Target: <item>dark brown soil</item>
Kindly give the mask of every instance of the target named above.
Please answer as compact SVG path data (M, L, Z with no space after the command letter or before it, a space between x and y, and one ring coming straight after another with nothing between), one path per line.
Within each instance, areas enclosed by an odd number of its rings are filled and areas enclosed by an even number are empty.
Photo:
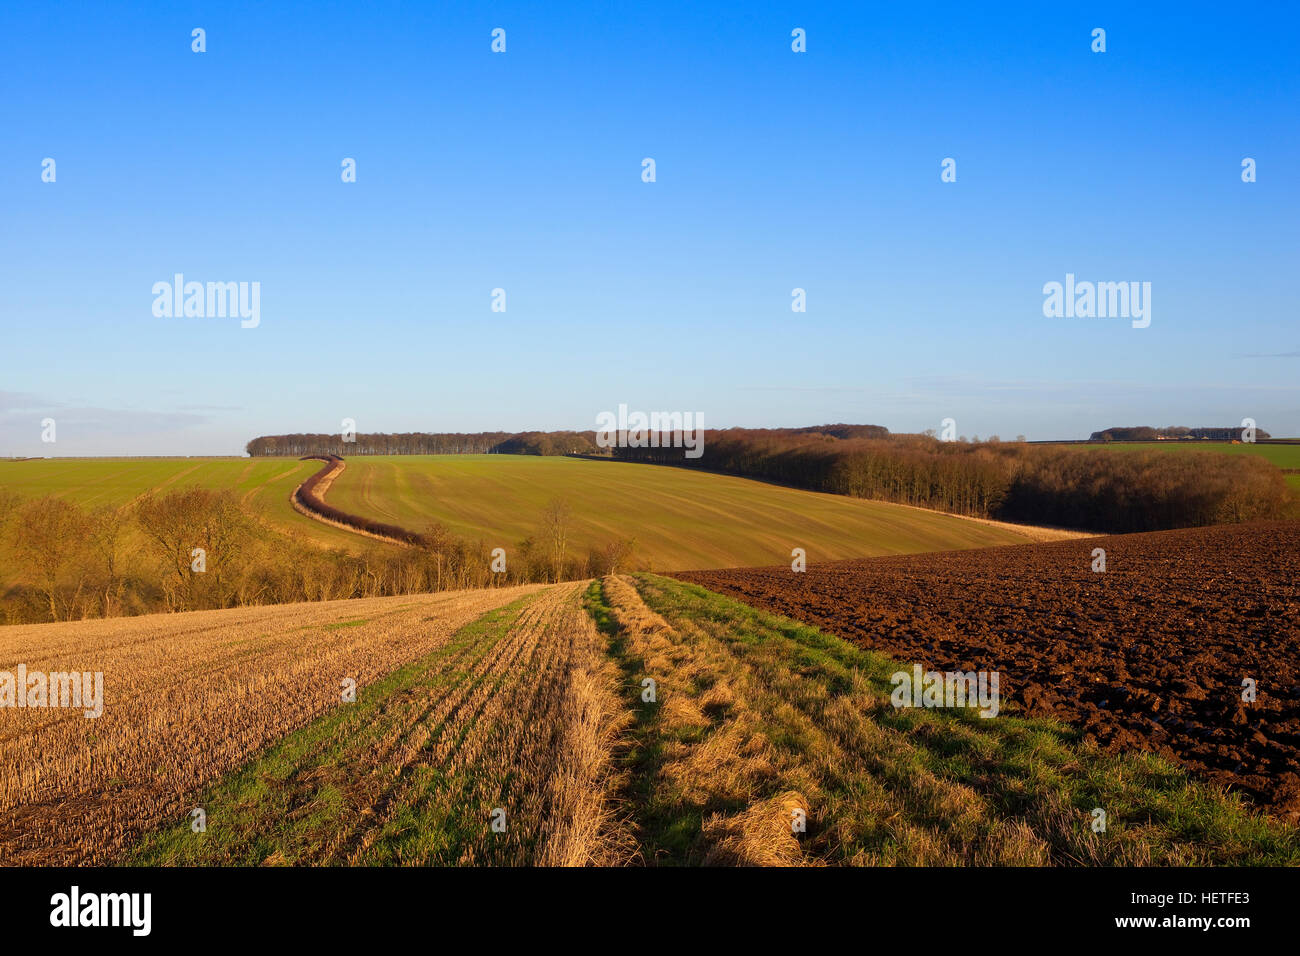
M1137 749L1157 752L1224 786L1245 791L1284 816L1300 811L1300 522L1266 522L965 551L858 560L810 566L804 574L783 567L687 572L676 576L904 660L940 670L999 670L1002 697L1030 714L1053 716L1070 723L1108 751ZM1091 571L1093 548L1106 550L1106 572ZM1242 701L1243 678L1257 682L1256 702Z

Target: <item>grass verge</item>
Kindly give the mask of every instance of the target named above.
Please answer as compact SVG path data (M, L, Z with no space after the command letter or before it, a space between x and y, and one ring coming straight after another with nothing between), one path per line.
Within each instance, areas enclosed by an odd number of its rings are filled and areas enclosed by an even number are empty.
M589 612L609 638L629 695L641 695L646 678L655 680L656 702L639 704L626 755L626 797L646 862L666 864L1145 865L1296 865L1300 860L1296 829L1252 810L1241 800L1190 779L1184 771L1148 754L1110 756L1083 744L1069 727L1003 713L989 720L963 709L897 709L890 703L891 674L906 667L808 626L757 610L694 585L651 575L597 581L585 595ZM1093 831L1095 808L1106 813L1105 832ZM796 812L806 815L806 832L796 833L791 824Z

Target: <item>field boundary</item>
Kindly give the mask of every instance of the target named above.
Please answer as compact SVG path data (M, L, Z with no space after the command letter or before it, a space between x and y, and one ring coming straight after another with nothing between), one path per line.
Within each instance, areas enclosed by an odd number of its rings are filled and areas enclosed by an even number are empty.
M323 523L371 538L406 547L414 547L422 543L423 536L397 526L378 522L340 510L326 503L324 497L329 488L346 467L344 459L335 455L305 456L299 460L320 460L326 463L323 468L295 487L290 497L291 503L296 511Z

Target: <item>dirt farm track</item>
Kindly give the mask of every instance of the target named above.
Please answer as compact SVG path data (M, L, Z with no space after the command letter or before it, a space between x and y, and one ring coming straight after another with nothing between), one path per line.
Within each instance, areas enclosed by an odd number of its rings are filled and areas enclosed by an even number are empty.
M1002 696L1033 715L1050 715L1071 723L1108 751L1139 749L1160 753L1214 782L1247 792L1278 814L1295 819L1300 808L1300 522L1268 522L965 551L879 558L814 565L799 575L787 567L690 572L679 577L826 630L866 647L940 670L999 670ZM1092 571L1094 548L1106 551L1106 571ZM1258 699L1243 703L1243 680L1254 680Z

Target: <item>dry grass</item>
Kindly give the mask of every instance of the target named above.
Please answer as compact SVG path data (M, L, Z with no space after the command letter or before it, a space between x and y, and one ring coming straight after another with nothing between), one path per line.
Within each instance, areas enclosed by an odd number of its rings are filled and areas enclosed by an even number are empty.
M713 866L789 866L803 862L804 856L792 824L795 814L807 814L808 799L796 791L788 791L755 804L739 814L716 814L705 823L703 837L709 848L703 864Z
M568 607L571 628L576 631L568 692L561 697L556 718L562 730L554 769L547 783L552 794L550 834L536 860L539 865L615 865L631 862L640 851L625 817L619 812L614 795L624 778L612 758L621 745L620 737L632 720L632 713L619 696L619 672L605 652L605 643L590 618L576 604L581 589L574 588Z
M1005 715L986 721L969 711L897 710L890 704L888 675L900 665L802 625L763 613L693 586L647 575L606 579L588 596L594 614L607 620L630 688L649 676L656 681L658 702L642 706L631 735L636 740L629 793L644 854L648 862L756 865L1154 865L1300 862L1297 831L1276 823L1148 755L1110 756L1072 742L1069 732L1057 725ZM1097 835L1090 827L1092 807L1107 809L1109 830ZM796 833L791 824L795 809L806 817L806 832Z
M663 817L669 818L672 838L683 838L691 845L680 862L760 864L793 864L803 856L792 830L789 801L796 798L807 814L809 802L793 788L771 797L765 794L777 777L776 756L748 691L750 679L716 640L702 640L699 633L683 634L647 605L628 577L611 576L602 580L603 594L616 624L625 658L635 663L632 679L637 688L647 676L655 681L656 701L643 712L646 728L653 737L643 769L648 775L648 792L642 795L641 836L651 857L661 862L674 850L659 846L661 837L654 833ZM695 632L694 623L682 621L683 626ZM698 838L688 831L699 825Z
M408 661L443 645L458 628L536 587L164 615L64 624L17 626L0 630L0 671L25 663L30 671L98 671L104 674L104 713L89 720L77 709L5 709L0 712L0 862L11 864L101 863L111 859L146 827L187 814L196 789L244 763L253 753L341 704L341 680L350 676L361 688Z

